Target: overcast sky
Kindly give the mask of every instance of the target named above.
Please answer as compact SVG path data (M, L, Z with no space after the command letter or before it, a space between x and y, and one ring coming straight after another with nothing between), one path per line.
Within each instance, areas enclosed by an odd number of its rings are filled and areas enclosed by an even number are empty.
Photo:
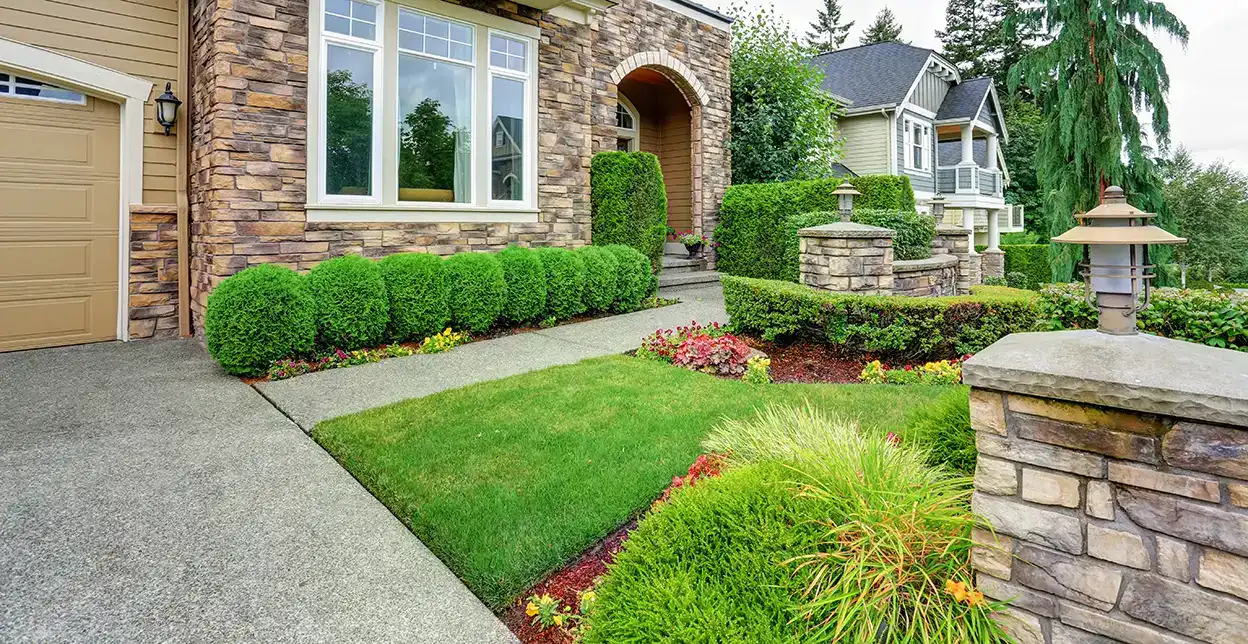
M1154 42L1162 52L1171 77L1172 85L1168 103L1171 111L1172 145L1185 144L1201 163L1223 159L1242 171L1248 171L1248 119L1241 116L1248 113L1248 87L1239 66L1248 55L1242 26L1248 23L1248 3L1243 0L1165 0L1166 6L1188 25L1191 39L1187 50L1165 37L1155 37ZM903 26L902 38L914 44L939 50L940 44L934 32L944 26L945 1L941 0L847 0L842 2L844 20L857 21L845 46L857 44L859 36L882 6L890 6ZM805 34L823 0L776 0L774 4L778 12L790 21L798 33ZM725 8L732 3L722 0L709 0L709 6ZM764 4L755 0L752 5Z

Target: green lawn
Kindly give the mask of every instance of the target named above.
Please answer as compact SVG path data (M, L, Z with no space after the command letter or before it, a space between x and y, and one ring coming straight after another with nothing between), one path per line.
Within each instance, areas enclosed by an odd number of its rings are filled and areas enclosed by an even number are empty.
M748 385L619 355L457 389L325 422L315 428L312 435L385 504L485 602L496 609L505 606L545 574L558 568L644 509L700 453L699 442L721 418L744 416L769 403L800 404L807 399L819 407L860 418L864 426L903 433L907 424L926 404L951 391L950 387L842 385Z

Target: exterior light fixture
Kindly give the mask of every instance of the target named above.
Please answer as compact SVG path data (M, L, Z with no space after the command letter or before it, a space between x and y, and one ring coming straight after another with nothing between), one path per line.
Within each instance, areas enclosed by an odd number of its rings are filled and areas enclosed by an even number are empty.
M850 182L844 181L831 193L838 196L838 210L841 222L850 222L852 215L854 197L861 195Z
M947 201L942 193L938 193L929 201L930 211L937 225L943 223Z
M1084 214L1076 215L1081 224L1052 239L1056 243L1085 245L1085 260L1080 265L1089 303L1099 310L1098 331L1114 335L1133 335L1137 333L1136 314L1149 305L1154 266L1148 262L1148 246L1152 244L1183 244L1187 241L1146 222L1157 215L1143 212L1127 203L1123 189L1114 185L1105 191L1101 205Z
M169 135L172 127L176 124L178 109L182 102L171 92L171 83L167 83L165 92L155 99L156 107L156 119L159 124L164 127L166 135Z

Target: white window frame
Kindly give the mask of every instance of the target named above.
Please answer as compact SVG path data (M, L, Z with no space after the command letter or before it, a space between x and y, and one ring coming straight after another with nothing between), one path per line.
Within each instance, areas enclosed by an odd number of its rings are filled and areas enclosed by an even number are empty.
M618 104L624 108L629 114L633 121L633 128L626 128L616 127L617 139L623 139L628 140L628 152L634 152L639 150L640 142L640 116L638 111L632 103L622 93L618 95Z
M921 172L931 171L932 165L932 125L921 119L906 117L903 119L904 133L904 165L906 169ZM913 139L915 126L920 126L923 140L921 145ZM915 163L914 154L915 147L922 147L924 152L918 164Z
M367 44L375 47L374 144L373 198L363 198L324 194L326 154L325 123L327 43L359 46L360 39L324 31L325 0L310 0L310 10L319 17L311 21L313 59L309 61L310 93L309 135L316 143L309 146L307 218L311 222L530 223L538 221L538 50L541 28L437 0L364 0L378 6L377 42ZM471 198L468 203L398 201L398 30L400 9L408 9L474 28L474 57ZM525 114L523 163L524 199L520 201L492 200L491 155L492 78L496 75L525 80ZM526 42L526 71L518 72L491 68L489 61L489 38L491 33ZM437 56L403 50L405 54L439 60ZM445 62L464 65L464 61L450 59Z
M376 18L374 30L375 39L371 41L326 30L324 26L326 10L320 1L316 21L320 35L319 56L320 65L310 74L319 89L315 115L309 115L317 120L318 134L315 144L320 162L317 174L308 185L316 185L316 203L331 204L377 205L382 203L382 184L380 180L382 171L381 139L382 135L382 101L386 88L384 69L383 35L385 30L384 3L373 0L351 0L375 6ZM368 52L373 55L372 140L373 144L369 195L331 195L326 192L327 139L327 73L328 49L331 45Z

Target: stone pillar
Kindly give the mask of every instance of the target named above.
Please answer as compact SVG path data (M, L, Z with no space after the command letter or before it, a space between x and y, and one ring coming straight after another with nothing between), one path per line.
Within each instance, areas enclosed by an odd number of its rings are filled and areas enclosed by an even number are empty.
M933 241L933 254L945 254L952 255L959 259L956 294L961 295L969 294L972 281L972 262L968 237L965 230L961 227L938 225Z
M1152 642L1245 642L1248 632L1248 354L1146 335L1115 337L1093 331L1011 334L964 364L964 381L972 387L970 405L978 452L973 508L996 532L976 531L972 560L977 588L991 598L1014 601L1001 619L1021 643L1068 644L1097 641Z
M847 222L841 222L799 230L801 283L818 289L835 292L876 295L891 295L893 287L893 255L892 240L895 230Z
M986 279L992 277L1000 278L1005 276L1005 259L1004 254L999 247L1000 242L999 219L1003 211L999 210L989 210L987 217L987 248L982 254L982 277Z

